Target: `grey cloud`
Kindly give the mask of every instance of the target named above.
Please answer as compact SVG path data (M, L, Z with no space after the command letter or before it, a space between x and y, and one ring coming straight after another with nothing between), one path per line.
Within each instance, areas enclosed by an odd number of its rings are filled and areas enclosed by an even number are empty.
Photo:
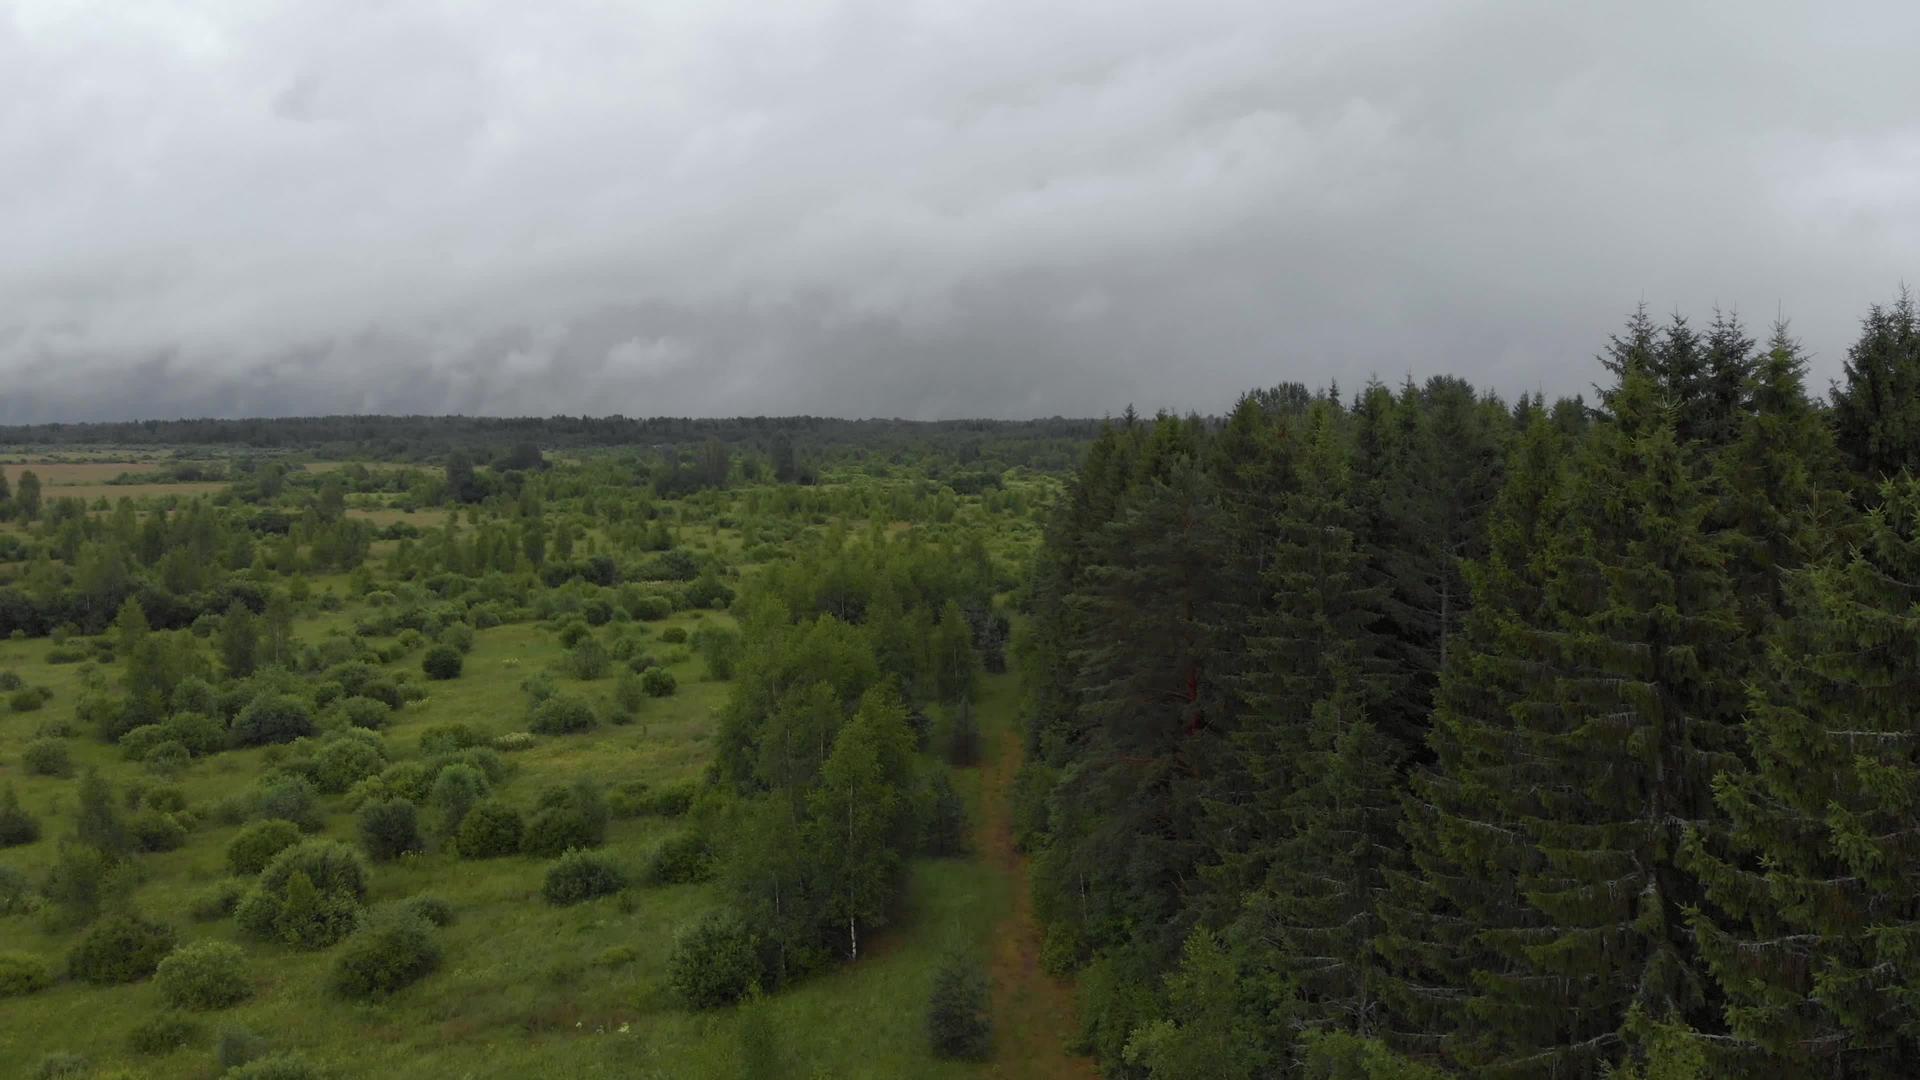
M1247 385L1456 371L1502 392L1581 390L1593 377L1592 353L1637 301L1703 315L1716 303L1762 324L1783 311L1816 355L1816 381L1833 374L1866 304L1890 296L1920 252L1920 124L1913 119L1920 10L1911 5L1651 4L1171 2L790 3L164 3L114 6L17 0L0 17L0 419L379 412L970 415L1104 414L1126 406L1219 409Z

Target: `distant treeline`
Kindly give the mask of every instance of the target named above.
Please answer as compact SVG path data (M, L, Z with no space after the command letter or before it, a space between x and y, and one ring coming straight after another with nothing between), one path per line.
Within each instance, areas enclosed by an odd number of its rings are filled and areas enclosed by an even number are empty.
M1034 574L1021 667L1029 680L1029 759L1016 802L1021 839L1035 854L1035 905L1048 927L1044 963L1080 975L1085 1043L1113 1078L1659 1078L1916 1076L1920 1051L1920 462L1920 320L1908 298L1870 313L1828 405L1805 392L1802 355L1783 327L1760 346L1730 317L1701 328L1638 316L1604 349L1598 400L1499 402L1455 378L1317 394L1296 386L1245 396L1224 425L1129 417L1103 431L1059 506Z
M549 451L628 446L686 446L709 441L772 450L784 439L804 456L829 459L862 453L883 455L933 448L962 460L988 459L1040 469L1069 469L1098 428L1098 420L1080 419L910 421L891 419L856 420L803 416L716 419L596 417L497 418L452 416L328 416L322 417L157 420L101 423L62 423L0 427L0 444L44 446L197 446L297 450L329 458L416 461L438 461L457 449L483 463L528 443Z

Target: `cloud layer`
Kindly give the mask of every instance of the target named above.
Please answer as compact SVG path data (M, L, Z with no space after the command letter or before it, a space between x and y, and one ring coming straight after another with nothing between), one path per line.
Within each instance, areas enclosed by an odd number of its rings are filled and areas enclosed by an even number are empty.
M0 420L383 412L1012 416L1113 413L1128 404L1217 410L1248 385L1457 371L1505 393L1582 389L1597 346L1637 301L1705 316L1716 303L1763 323L1785 312L1830 377L1867 303L1891 297L1920 254L1919 7L1740 4L1329 3L1284 0L746 2L151 2L129 5L20 0L0 8Z

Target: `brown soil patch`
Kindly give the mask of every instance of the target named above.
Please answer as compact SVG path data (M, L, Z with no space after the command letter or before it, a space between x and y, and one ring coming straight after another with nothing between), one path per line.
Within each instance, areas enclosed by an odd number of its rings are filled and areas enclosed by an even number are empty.
M1070 1055L1066 1047L1079 1031L1072 986L1048 975L1039 965L1042 930L1033 912L1027 859L1015 846L1011 814L1012 786L1022 758L1022 742L1017 732L1008 727L999 730L990 756L981 767L981 820L976 840L981 856L1005 875L1010 891L1010 912L994 932L990 971L993 988L996 1049L989 1075L1017 1080L1096 1080L1098 1072L1090 1058Z

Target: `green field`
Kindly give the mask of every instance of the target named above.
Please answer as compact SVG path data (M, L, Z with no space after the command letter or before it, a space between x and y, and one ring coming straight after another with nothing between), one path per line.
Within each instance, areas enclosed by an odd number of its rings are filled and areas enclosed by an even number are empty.
M47 700L0 707L0 779L39 826L38 839L0 850L15 896L0 919L0 951L38 964L53 982L0 1005L0 1059L20 1074L89 1075L187 1078L219 1075L224 1033L244 1028L272 1055L297 1054L326 1077L717 1077L768 1075L855 1077L1077 1075L1063 1051L1071 1010L1026 1015L995 1007L1007 1052L981 1062L940 1060L929 1050L925 1008L934 970L955 954L987 962L1024 889L1019 862L990 833L1005 811L982 803L981 767L952 768L952 786L966 806L967 854L931 856L903 847L898 878L852 964L833 960L736 1005L696 1009L670 978L679 932L733 903L728 806L761 797L715 780L724 718L749 675L715 668L707 641L734 640L746 673L822 617L795 610L786 630L755 629L739 613L751 597L813 598L829 614L867 582L816 583L839 572L911 582L971 544L986 602L1019 580L1047 484L1014 480L1018 500L960 497L922 479L849 470L804 492L748 484L669 497L608 481L622 465L589 456L453 512L389 492L324 494L342 465L298 472L266 494L237 479L190 513L165 500L178 484L102 484L108 463L48 464L39 515L7 523L35 552L0 573L0 588L95 620L19 629L0 643L0 670ZM616 799L597 852L627 877L618 891L564 907L542 899L550 857L464 858L416 792L424 850L370 862L362 922L410 897L444 901L453 921L432 931L440 962L427 976L370 997L342 994L331 977L345 944L311 949L249 931L206 898L230 880L228 845L270 811L263 785L314 768L315 755L349 737L377 743L384 761L348 790L314 793L305 838L363 847L359 808L390 796L385 778L446 769L455 736L499 771L489 797L530 814L544 793L584 782ZM244 1001L208 1011L174 1009L161 979L90 983L72 958L91 932L124 911L169 928L176 943L230 942L245 952ZM230 696L215 718L238 733L246 705L277 694L304 702L314 719L307 738L253 747L237 734L187 755L143 750L159 737L111 721L154 706L136 687L146 671ZM236 604L128 636L126 608L177 602L162 553L139 554L141 528L173 526L204 513L230 533L208 582L226 582ZM181 836L116 852L90 911L60 899L56 868L82 840L81 777L103 780L122 826L154 816L135 803L163 799ZM874 641L877 656L908 650L895 693L942 724L963 707L1007 776L1020 696L1014 674L973 675L963 691L938 690L911 665L915 643ZM287 654L249 678L229 669L226 625L250 596L286 621ZM373 734L353 735L339 708L349 668L403 696ZM663 842L698 835L720 872L682 884L648 884L648 870ZM584 733L528 734L535 690L586 703L596 719ZM95 585L80 564L124 543L128 566L112 622L82 594ZM738 602L688 603L691 580L643 576L666 554L681 555ZM421 661L437 640L466 648L458 678L427 679ZM543 531L567 536L569 564L549 548L543 567L524 548L538 497ZM101 490L133 501L113 515L66 510L58 501ZM620 801L619 794L699 793L692 810ZM628 683L657 670L671 675L672 693L635 699ZM269 510L293 522L285 535L243 528ZM932 746L913 756L915 776L947 772ZM618 566L619 584L589 584L594 557ZM1034 975L994 972L1001 1001ZM606 652L603 672L576 670L580 649ZM52 746L67 758L54 772L28 761ZM175 1029L159 1042L151 1031L162 1017Z

